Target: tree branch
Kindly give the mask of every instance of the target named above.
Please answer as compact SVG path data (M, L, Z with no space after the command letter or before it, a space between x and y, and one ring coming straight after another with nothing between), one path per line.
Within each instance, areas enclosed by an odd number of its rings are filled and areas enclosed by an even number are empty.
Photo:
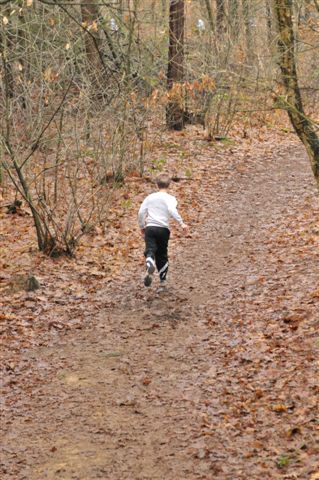
M31 147L31 151L23 161L19 168L22 169L27 162L31 157L37 149L40 141L45 132L49 127L55 117L60 110L65 100L73 82L74 74L73 74L70 81L68 86L64 93L60 103L56 109L51 116L51 117L47 123L43 128L38 136L38 137Z

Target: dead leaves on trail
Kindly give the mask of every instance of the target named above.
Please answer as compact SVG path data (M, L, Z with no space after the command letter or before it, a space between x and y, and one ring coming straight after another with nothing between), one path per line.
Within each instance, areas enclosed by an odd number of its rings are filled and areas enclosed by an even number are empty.
M24 347L48 340L47 331L68 330L85 323L89 317L100 309L113 304L112 295L108 296L105 292L117 285L119 295L131 284L133 272L142 271L144 246L136 222L138 208L145 195L154 189L154 185L148 180L157 173L151 169L144 181L139 177L130 175L126 184L114 193L113 204L109 210L108 227L105 233L98 227L85 237L77 250L75 261L67 258L49 259L37 251L32 218L5 214L4 210L0 208L1 228L0 236L2 240L0 262L0 291L2 295L0 306L5 315L2 320L1 327L5 340L5 348L11 349L11 340L17 349L19 340ZM207 171L207 166L203 166L199 160L196 164L192 157L197 148L196 144L189 143L189 138L185 137L181 142L174 142L174 153L168 155L169 145L160 144L157 155L166 157L168 170L183 180L173 184L172 191L178 196L180 209L183 213L186 221L190 221L195 228L197 216L201 209L197 188ZM28 295L25 291L25 280L32 273L39 279L41 287L37 294ZM184 235L174 228L172 243L176 240L181 241ZM27 320L27 324L15 323L15 312Z
M146 459L155 471L167 461L175 478L182 465L184 478L253 479L316 480L318 451L318 313L319 309L318 270L319 261L318 206L306 190L298 161L293 164L298 178L285 179L283 174L299 151L291 137L254 139L227 147L209 143L190 129L181 135L166 134L165 141L153 146L159 157L169 157L165 166L181 180L171 186L185 219L191 226L191 236L186 238L173 228L170 247L172 288L168 293L158 294L155 287L146 291L142 285L143 267L143 243L136 225L136 212L141 201L153 188L150 182L132 178L118 197L110 213L110 225L105 234L98 229L84 239L75 259L48 259L35 251L30 217L1 216L1 305L0 322L5 354L3 363L5 427L9 433L13 424L19 435L20 455L15 450L17 439L8 435L10 454L6 466L8 480L19 478L23 462L44 462L41 479L50 470L54 475L75 476L63 455L66 446L58 440L65 435L73 459L78 457L82 469L89 468L89 475L108 476L106 451L111 455L117 478L126 478L122 468L135 466L141 450L147 449ZM39 278L41 289L27 293L20 281L31 273ZM79 438L79 428L84 447L79 453L71 449ZM93 445L102 455L97 457L86 445ZM122 462L113 462L115 452ZM28 435L34 434L31 446Z

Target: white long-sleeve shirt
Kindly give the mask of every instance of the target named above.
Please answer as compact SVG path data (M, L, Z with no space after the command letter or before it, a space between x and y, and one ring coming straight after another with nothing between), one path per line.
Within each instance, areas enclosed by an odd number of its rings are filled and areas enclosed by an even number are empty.
M171 216L173 218L180 224L184 223L180 215L177 210L177 201L175 197L166 192L160 191L151 194L146 197L141 205L138 215L138 222L141 229L143 229L147 226L153 226L169 228L169 220Z

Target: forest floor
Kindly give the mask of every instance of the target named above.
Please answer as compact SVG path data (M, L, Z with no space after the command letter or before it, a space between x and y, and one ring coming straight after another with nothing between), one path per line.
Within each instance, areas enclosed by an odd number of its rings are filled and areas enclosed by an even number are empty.
M30 217L1 214L2 230L1 313L4 353L2 420L3 433L2 480L42 480L46 479L165 480L207 479L226 480L319 479L319 333L319 212L318 197L306 155L293 135L272 131L229 145L211 145L190 129L186 133L171 135L168 170L175 170L177 157L193 169L171 188L179 199L179 208L192 230L185 238L173 227L170 248L169 290L158 294L156 284L147 290L143 285L143 245L136 226L137 208L152 186L137 179L127 189L131 205L122 211L119 224L105 236L98 234L80 248L77 259L48 259L34 251ZM41 289L27 293L20 286L21 275L31 271L40 279ZM24 230L29 240L21 239Z

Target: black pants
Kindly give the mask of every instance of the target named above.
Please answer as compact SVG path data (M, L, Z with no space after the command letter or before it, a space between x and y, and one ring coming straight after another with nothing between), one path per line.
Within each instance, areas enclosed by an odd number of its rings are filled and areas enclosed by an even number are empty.
M160 280L165 280L168 270L168 243L170 235L169 229L162 227L149 226L145 228L145 257L152 257L155 261L158 272L159 272Z

